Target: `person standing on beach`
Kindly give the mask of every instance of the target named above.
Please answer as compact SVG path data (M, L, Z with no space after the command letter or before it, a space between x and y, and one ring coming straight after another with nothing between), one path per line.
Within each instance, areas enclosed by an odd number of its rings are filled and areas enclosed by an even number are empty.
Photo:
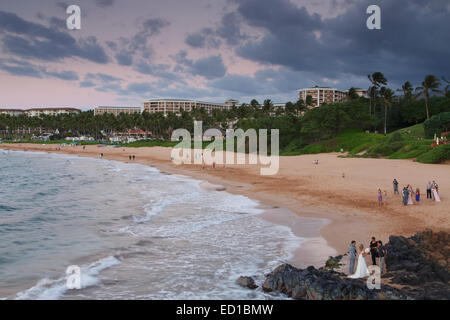
M381 189L378 189L378 205L381 206L382 206L383 202L382 204L383 197L382 199L382 193Z
M370 251L372 260L372 264L375 265L376 265L376 259L378 256L378 242L375 237L372 237L372 239L370 243Z
M380 271L381 275L385 273L385 259L387 252L387 251L383 244L382 245L382 241L378 241L377 246L377 251L379 263Z
M399 194L398 187L398 182L395 178L393 181L393 184L394 194Z
M356 241L354 240L352 240L350 245L349 246L349 273L350 275L354 273L354 270L355 262L357 254L356 245Z
M427 195L427 199L432 199L432 185L430 181L429 181L427 185L426 186Z
M414 204L413 201L413 190L411 185L409 185L407 186L408 192L408 200L407 204L409 205L413 205Z
M404 187L402 192L403 204L405 207L408 203L409 189L408 191L407 187Z
M386 190L384 190L383 201L383 205L387 205L387 194Z
M419 188L416 188L415 198L416 202L416 204L419 204L420 202L420 192Z

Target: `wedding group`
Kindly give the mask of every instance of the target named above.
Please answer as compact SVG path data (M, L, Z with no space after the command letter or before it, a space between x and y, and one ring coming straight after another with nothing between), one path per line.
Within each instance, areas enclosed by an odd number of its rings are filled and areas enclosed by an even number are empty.
M402 198L402 202L404 206L417 204L416 205L420 204L421 199L421 195L420 190L418 187L414 189L409 183L407 186L404 186L401 194ZM426 186L427 199L432 199L433 201L440 202L439 189L438 185L434 180L428 182ZM400 195L398 188L399 182L394 178L393 183L394 194ZM382 190L378 189L378 200L380 203L380 197L381 191ZM385 190L385 198L387 196Z
M377 265L380 269L380 273L384 274L386 270L385 259L387 255L387 251L385 247L381 241L377 241L375 237L372 237L369 248L365 248L363 244L360 244L356 249L356 241L353 240L349 246L349 274L348 278L356 279L368 277L371 274L367 266L365 259L367 255L371 256L372 265L376 266ZM356 271L354 271L356 259L357 261Z

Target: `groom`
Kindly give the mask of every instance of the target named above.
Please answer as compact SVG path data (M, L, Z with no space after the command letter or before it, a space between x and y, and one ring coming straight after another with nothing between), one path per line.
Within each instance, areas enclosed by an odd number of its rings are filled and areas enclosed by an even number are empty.
M376 265L376 259L378 256L378 241L376 241L375 237L372 237L372 239L370 243L370 251L372 260L372 264L375 265Z
M357 252L356 249L356 241L354 240L352 240L350 245L349 246L349 273L350 275L354 273L354 269Z

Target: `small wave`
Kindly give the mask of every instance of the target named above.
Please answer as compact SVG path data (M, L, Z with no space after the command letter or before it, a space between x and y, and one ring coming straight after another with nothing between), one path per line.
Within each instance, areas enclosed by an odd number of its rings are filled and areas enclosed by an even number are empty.
M64 276L57 279L51 279L45 278L38 281L36 285L27 290L17 293L16 298L18 300L58 300L65 292L69 290L66 285L67 277ZM81 287L82 289L99 284L100 280L96 276L102 271L120 263L120 261L112 256L99 260L87 266L81 266Z
M0 203L0 211L12 211L16 210L16 208L4 205L1 205Z

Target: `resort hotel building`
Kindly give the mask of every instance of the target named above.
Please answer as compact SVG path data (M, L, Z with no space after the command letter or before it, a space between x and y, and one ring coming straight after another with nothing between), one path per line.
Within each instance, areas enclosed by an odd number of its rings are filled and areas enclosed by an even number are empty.
M232 109L233 105L237 105L238 101L236 100L229 100L225 103L220 103L204 102L192 100L178 99L152 99L144 102L143 107L144 111L151 113L156 113L160 112L166 115L170 112L178 114L182 110L188 112L190 112L196 109L204 108L207 113L210 113L214 110L227 110Z
M0 109L0 115L18 116L25 114L25 111L20 109Z
M122 113L127 114L143 113L142 112L142 108L140 107L129 107L109 106L99 106L94 109L94 115L111 114L117 116Z
M11 116L15 116L26 115L30 117L39 117L43 115L54 116L62 114L70 114L79 113L82 111L79 109L68 107L60 107L58 108L34 108L25 110L17 109L0 109L0 114L10 115Z
M316 86L312 88L306 88L299 90L299 98L306 102L307 95L312 97L312 105L307 107L318 107L325 103L330 104L336 102L344 102L347 98L347 91L342 91L336 88L323 87Z

